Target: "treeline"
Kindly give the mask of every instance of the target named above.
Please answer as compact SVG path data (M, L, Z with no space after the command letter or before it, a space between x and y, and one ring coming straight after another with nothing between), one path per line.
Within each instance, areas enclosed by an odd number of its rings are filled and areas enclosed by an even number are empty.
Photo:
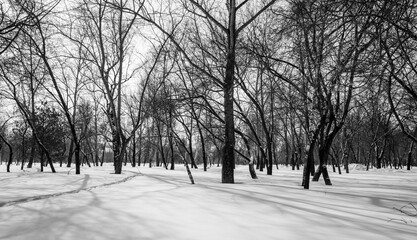
M8 0L1 6L0 33L0 76L2 109L1 126L1 161L28 163L28 168L36 160L53 168L53 163L75 165L79 174L81 164L100 165L110 153L117 173L121 173L123 164L152 164L173 170L175 163L185 163L195 167L201 163L205 171L211 165L222 166L222 183L234 183L233 171L235 164L249 164L252 177L256 178L255 167L269 175L281 164L292 165L294 169L304 164L303 185L309 189L310 175L317 181L322 173L326 184L331 184L327 167L348 169L348 163L365 164L367 168L406 167L410 170L416 156L416 72L417 14L415 1L367 1L363 0L311 1L292 0L282 1L196 1L192 0L148 1L139 0L21 1Z

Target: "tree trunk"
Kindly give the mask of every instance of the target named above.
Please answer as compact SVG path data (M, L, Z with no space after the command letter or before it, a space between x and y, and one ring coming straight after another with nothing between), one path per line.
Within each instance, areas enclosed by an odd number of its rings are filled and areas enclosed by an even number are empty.
M332 185L330 180L326 165L328 160L329 150L330 146L326 146L328 145L326 143L325 145L319 148L319 162L320 162L316 172L315 173L313 178L312 181L318 181L320 177L321 174L323 174L323 177L326 185Z
M80 174L81 163L80 156L80 149L81 147L79 143L75 143L75 147L74 152L75 156L76 170L76 174ZM72 157L71 158L72 160Z
M278 158L277 154L278 156L277 151L276 143L274 140L273 144L274 160L276 167L277 171L279 169L278 162ZM298 166L299 168L299 165Z
M0 144L0 165L2 165L3 161L3 155L2 157L3 153L2 148L2 144Z
M191 184L194 184L195 183L191 172L189 166L187 162L185 162L186 170L190 180Z
M21 162L21 170L23 170L26 156L25 152L26 153L25 139L25 135L27 130L25 130L22 136L22 147L21 156L22 154L21 159L22 157Z
M161 126L160 127L161 122L159 122L158 124L157 122L157 127L159 143L160 150L162 161L164 165L165 169L168 169L165 156L163 141L162 137Z
M294 153L292 153L291 156L291 162L292 170L295 170L295 162Z
M225 133L223 152L222 169L222 183L234 183L234 170L235 158L234 149L235 145L234 124L234 105L233 101L234 93L234 80L235 62L235 58L236 30L236 22L235 24L236 16L236 4L235 0L230 0L228 4L229 4L229 21L228 32L227 36L228 42L227 51L226 74L224 82L224 111Z
M198 165L197 167L194 156L193 151L192 136L190 132L189 146L189 151L188 151L190 159L191 164L191 168L193 168L198 169Z
M12 147L9 143L2 135L1 133L0 136L0 137L2 141L6 144L9 150L9 158L7 164L7 172L10 172L10 165L12 164L13 156L13 151Z
M380 148L382 148L380 152L379 152L377 144L376 147L377 162L376 165L377 169L380 169L382 166L382 159L383 159L386 147L387 140L385 135L383 141L383 146Z
M137 155L137 165L139 168L141 163L142 149L143 149L142 146L142 134L140 131L139 140L139 145L138 145L139 147Z
M285 152L285 165L288 167L290 159L289 152L289 147L288 134L286 129L284 129L284 136ZM287 119L285 119L285 126L289 126L287 124Z
M103 166L105 154L105 151L107 142L104 142L102 152L102 154L100 166Z
M296 169L299 170L300 170L300 163L301 153L299 154L298 155L296 151L295 155L296 163Z
M412 153L414 145L414 141L411 141L408 153L407 160L407 170L411 170L412 160Z
M29 158L29 162L28 163L27 168L32 168L33 163L35 155L36 151L35 153L36 147L36 141L34 137L32 135L31 144L31 150Z
M34 79L34 75L32 74L30 74L30 84L29 84L31 95L31 111L30 115L31 117L31 121L35 121L36 114L35 113L35 94ZM33 163L35 155L36 145L36 140L34 136L32 136L31 145L31 152L29 157L29 161L27 167L28 168L32 168ZM33 64L32 59L30 63L31 72L33 72ZM30 52L32 58L32 47L30 47ZM30 46L32 46L32 40L30 40Z
M202 156L203 164L203 170L206 171L207 171L207 157L205 147L205 142L203 133L198 119L197 121L197 128L199 132L200 139L201 145Z
M67 167L70 168L72 163L72 159L74 151L74 142L75 141L71 140L69 150L69 152L67 160Z
M169 137L169 141L171 156L171 161L170 170L174 170L175 168L174 153L174 146L172 134L171 131L173 130L170 130Z
M132 167L136 167L136 131L133 135L132 148Z
M89 162L87 154L83 151L82 150L83 160L83 164L84 162L89 166L87 167L91 167L90 162Z
M149 162L149 168L152 168L152 160L154 155L154 151L156 150L153 149L148 149L150 150L149 154L150 153L148 156L148 159L147 159ZM146 158L145 161L146 163ZM151 147L150 145L149 147Z
M273 163L272 145L272 140L270 134L271 133L266 132L267 146L267 157L268 155L267 164L267 175L272 175Z
M126 166L127 165L129 152L130 151L126 150L126 154L124 156L124 166Z
M310 175L311 170L310 169L314 167L314 143L315 145L314 141L309 147L307 151L306 152L305 159L306 157L303 173L303 177L302 186L304 186L304 189L309 189L310 177L311 173Z
M115 174L121 174L122 171L123 155L122 151L120 138L118 133L113 133L113 151L114 155L113 160L114 164Z
M254 157L250 150L249 145L247 145L248 147L248 153L250 157L250 160L248 165L249 169L249 173L250 173L252 179L258 179L254 166Z
M44 170L44 152L45 151L41 150L40 159L41 172L45 171Z
M95 106L94 123L94 128L95 132L94 141L94 146L95 162L96 166L99 166L99 150L98 133L98 120L97 116L98 106L95 99Z
M341 175L342 174L340 165L342 164L340 162L338 157L336 160L336 163L339 175Z
M349 174L349 161L348 156L349 158L348 153L348 151L346 150L345 149L343 157L344 159L344 166L347 174L348 172Z

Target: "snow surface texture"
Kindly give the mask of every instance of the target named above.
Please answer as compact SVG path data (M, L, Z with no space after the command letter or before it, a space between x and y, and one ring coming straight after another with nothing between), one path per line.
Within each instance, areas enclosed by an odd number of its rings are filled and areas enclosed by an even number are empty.
M112 174L113 166L82 168L82 175L75 175L74 169L57 168L58 174L37 172L37 166L31 170L20 171L18 166L13 166L12 173L6 173L6 165L0 165L0 239L171 239L197 240L202 239L254 240L259 239L310 239L371 239L375 240L416 239L417 233L417 217L407 215L398 210L415 214L415 210L410 203L417 205L417 168L411 171L401 170L372 170L367 172L356 166L351 166L351 173L339 175L335 173L330 173L333 186L325 186L322 180L317 183L312 183L309 190L304 190L300 185L302 171L293 171L284 167L275 171L273 176L267 176L262 172L258 172L258 180L251 180L246 166L239 166L235 173L236 184L220 184L220 168L213 167L204 173L202 169L192 170L196 185L191 185L183 166L177 165L175 171L148 167L132 168L127 165L121 175Z

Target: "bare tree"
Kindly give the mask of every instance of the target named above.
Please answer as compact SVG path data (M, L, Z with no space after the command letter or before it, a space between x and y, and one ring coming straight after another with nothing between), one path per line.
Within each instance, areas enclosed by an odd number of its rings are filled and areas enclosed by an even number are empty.
M6 120L0 127L0 140L5 143L8 148L9 154L8 160L7 163L7 172L10 172L10 165L12 164L13 158L13 149L11 145L8 140L4 134L5 133L4 128L5 130L5 125L7 122Z
M236 49L239 34L261 14L277 1L275 0L269 1L258 10L254 11L246 7L247 14L242 14L248 17L244 20L237 19L238 11L242 11L249 1L243 1L240 3L234 0L230 0L226 2L226 9L218 4L214 4L200 1L188 0L190 1L180 1L185 9L193 16L200 18L208 28L216 29L217 35L212 35L214 42L223 38L225 46L224 51L220 55L221 58L224 63L223 68L224 70L222 76L216 76L208 69L194 60L194 56L182 43L181 39L177 38L175 34L175 30L181 22L180 18L178 23L171 16L169 29L160 23L161 19L156 19L153 12L144 11L140 13L142 18L158 28L162 33L166 34L183 55L190 65L216 83L223 90L223 111L225 128L223 153L222 178L222 183L234 183L235 149L235 131L234 108L234 91L236 58ZM227 19L221 18L222 14L226 14ZM223 9L221 13L215 11L215 9ZM210 53L210 49L203 48L208 53ZM219 55L215 54L213 56Z

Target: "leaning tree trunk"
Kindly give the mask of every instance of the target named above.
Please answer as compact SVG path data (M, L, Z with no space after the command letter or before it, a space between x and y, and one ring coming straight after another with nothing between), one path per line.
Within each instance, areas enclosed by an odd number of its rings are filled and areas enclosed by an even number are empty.
M330 147L328 144L325 144L325 145L319 148L319 165L316 171L312 180L313 181L318 181L319 179L321 174L322 174L326 185L332 185L330 179L329 175L326 164L327 165Z
M314 149L315 141L312 142L306 152L305 158L306 158L304 167L303 174L302 186L304 186L304 189L309 189L311 170L313 167L314 169Z
M247 147L249 158L250 160L248 165L249 169L249 173L250 173L252 179L258 179L258 177L257 177L254 165L254 154L252 154L252 153L248 144L247 143Z

